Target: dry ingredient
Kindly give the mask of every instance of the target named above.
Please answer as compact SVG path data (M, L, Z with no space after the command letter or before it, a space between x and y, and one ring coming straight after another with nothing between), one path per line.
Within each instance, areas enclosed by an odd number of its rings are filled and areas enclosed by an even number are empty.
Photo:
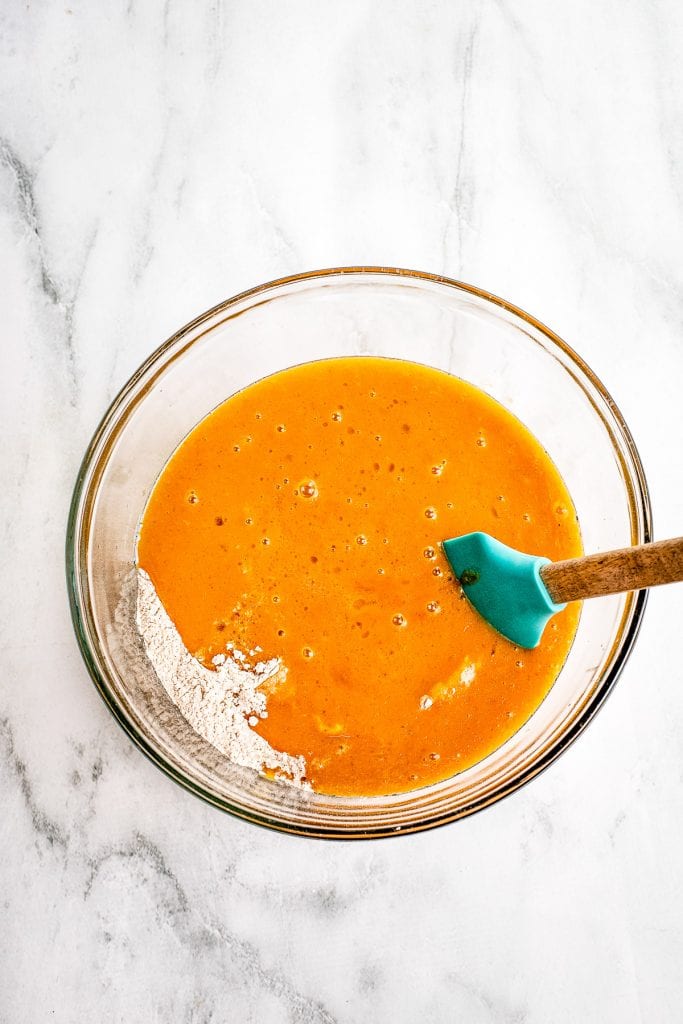
M254 728L267 714L265 693L261 687L275 684L286 676L286 670L278 658L250 665L244 653L232 650L229 656L217 655L212 659L216 671L204 667L187 651L178 632L159 599L151 579L144 570L137 570L136 624L149 659L161 684L193 729L234 763L260 771L264 768L277 779L305 786L306 765L304 759L275 750Z

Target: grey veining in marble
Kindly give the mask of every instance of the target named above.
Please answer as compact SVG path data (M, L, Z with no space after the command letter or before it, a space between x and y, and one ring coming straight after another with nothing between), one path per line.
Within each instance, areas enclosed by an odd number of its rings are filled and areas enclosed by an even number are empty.
M63 542L70 493L84 448L109 401L146 355L183 322L232 293L273 277L315 267L362 263L410 266L459 277L507 297L551 325L585 356L609 387L630 423L647 469L659 537L683 532L681 381L683 377L683 7L676 1L552 4L538 0L351 0L343 4L262 0L68 2L4 0L0 8L1 519L0 682L0 1021L15 1024L43 1021L278 1022L424 1021L624 1024L680 1021L683 998L683 685L680 654L683 588L654 592L634 655L606 709L567 755L525 790L478 817L434 833L373 844L311 843L269 833L219 814L182 791L143 758L117 726L91 684L72 635L64 585Z

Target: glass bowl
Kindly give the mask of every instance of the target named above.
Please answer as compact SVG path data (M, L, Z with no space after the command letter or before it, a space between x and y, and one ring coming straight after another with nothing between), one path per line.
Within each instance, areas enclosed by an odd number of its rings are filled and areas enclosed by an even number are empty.
M603 598L585 603L576 638L562 672L538 710L503 746L474 766L445 781L411 793L371 798L329 797L273 782L230 762L192 730L159 683L133 631L133 570L137 526L151 489L165 462L190 429L222 400L259 378L297 363L341 355L373 355L399 357L449 371L479 386L518 416L541 441L564 477L575 502L587 552L650 541L649 499L640 460L626 424L608 393L586 364L560 338L516 307L476 288L429 274L389 268L359 267L312 272L266 284L230 299L195 319L164 343L131 378L109 409L88 448L75 487L67 535L67 574L74 627L89 671L110 710L143 752L172 778L211 804L256 823L300 835L336 838L366 838L418 831L462 818L508 795L548 766L582 732L614 686L638 632L646 600L645 592Z

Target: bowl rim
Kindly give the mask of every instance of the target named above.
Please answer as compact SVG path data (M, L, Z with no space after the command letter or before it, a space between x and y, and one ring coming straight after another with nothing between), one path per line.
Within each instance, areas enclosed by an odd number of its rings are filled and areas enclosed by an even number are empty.
M241 292L213 306L181 327L148 356L115 396L95 430L79 466L69 510L66 534L66 580L72 623L84 662L99 694L120 726L147 758L176 783L219 810L268 829L303 837L341 840L383 838L430 830L470 816L514 793L546 769L571 746L603 706L621 674L640 631L648 593L647 589L633 593L629 620L620 638L614 660L576 720L530 765L485 796L457 810L428 816L416 823L403 827L375 825L341 831L330 825L292 825L273 816L236 806L208 791L165 759L125 712L92 650L81 586L80 545L83 504L89 494L90 470L94 457L136 385L173 345L207 321L240 303L293 284L359 275L374 275L440 285L470 294L521 319L542 335L582 372L609 410L631 462L626 466L607 419L593 403L609 433L621 465L630 504L632 543L648 543L652 538L652 516L649 490L640 456L627 422L605 386L581 356L544 323L512 303L484 289L447 276L403 268L369 265L336 267L303 272L274 279Z

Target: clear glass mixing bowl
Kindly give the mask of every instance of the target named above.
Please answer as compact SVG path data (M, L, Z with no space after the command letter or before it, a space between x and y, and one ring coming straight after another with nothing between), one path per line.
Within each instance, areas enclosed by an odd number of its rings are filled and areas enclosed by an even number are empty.
M132 626L133 604L130 590L137 526L156 477L179 442L202 417L232 393L264 376L297 363L339 355L377 355L404 358L449 371L477 385L515 413L541 441L560 470L574 498L587 552L650 541L649 499L641 464L628 428L608 393L586 364L561 339L524 312L476 288L428 274L387 268L345 268L304 274L263 285L224 302L191 322L162 345L127 383L106 414L87 451L75 486L67 537L67 575L74 625L88 669L112 713L145 754L177 782L216 806L248 820L291 833L331 838L376 837L425 829L469 815L512 792L548 766L583 730L613 687L637 635L646 600L645 592L587 601L567 663L542 705L508 742L478 764L444 782L407 794L370 798L328 797L275 783L231 763L190 728L163 690L139 646L121 642Z

